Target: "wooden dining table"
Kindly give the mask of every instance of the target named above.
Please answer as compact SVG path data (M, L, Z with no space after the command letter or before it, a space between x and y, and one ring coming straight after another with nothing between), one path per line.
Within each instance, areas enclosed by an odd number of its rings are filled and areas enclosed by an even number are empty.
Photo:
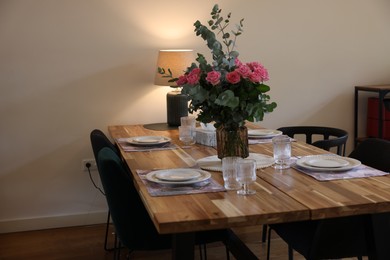
M390 237L385 233L390 231L389 217L390 207L390 176L359 178L325 181L319 181L293 168L278 170L271 167L257 169L257 178L253 187L256 191L255 195L245 196L237 195L235 191L226 191L168 196L152 196L137 171L144 170L171 169L197 167L197 160L217 154L215 147L195 144L190 147L183 148L180 143L177 129L156 131L147 129L141 125L114 125L108 127L109 134L117 143L120 138L126 138L140 136L162 136L170 138L172 143L177 145L175 149L127 152L121 148L121 153L133 175L135 185L146 208L159 234L173 234L173 246L172 255L173 259L194 259L194 232L201 231L249 226L264 224L270 224L367 214L372 215L374 220L372 241L370 254L372 259L390 259L389 247L381 240L374 240L378 237ZM327 154L329 152L299 141L293 141L292 146L292 156L299 157L310 155ZM272 156L272 142L261 143L249 145L250 152ZM210 171L213 180L223 185L222 173L218 171ZM248 128L262 128L258 124L248 123Z

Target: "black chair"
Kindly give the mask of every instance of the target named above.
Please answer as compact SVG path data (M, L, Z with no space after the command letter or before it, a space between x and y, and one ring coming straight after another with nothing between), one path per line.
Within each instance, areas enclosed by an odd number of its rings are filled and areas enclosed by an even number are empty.
M329 127L315 126L289 126L287 127L282 127L277 130L283 131L283 134L287 135L293 138L299 135L304 135L306 143L310 144L328 151L333 147L337 147L337 154L345 157L345 150L346 144L348 137L348 133L344 130L336 128ZM315 137L320 137L320 140L315 140L314 136Z
M130 253L135 250L158 250L171 248L172 244L172 235L160 235L155 228L141 199L134 185L131 173L121 159L110 148L103 148L99 153L98 157L99 171L100 176L106 196L107 202L111 213L111 217L114 224L117 235L121 243L129 249ZM239 259L257 259L256 257L236 235L229 229L197 232L195 239L196 244L201 245L212 242L221 241L226 245L227 253L227 258L229 258L229 251ZM120 250L115 250L114 258L120 258ZM201 251L201 257L203 258L202 248Z
M345 156L346 145L348 137L348 133L344 130L336 128L329 127L315 126L288 126L284 127L278 128L278 130L283 132L283 134L287 135L292 138L297 138L295 137L301 136L305 138L305 142L312 145L323 149L329 151L333 148L336 148L337 154L343 156ZM262 237L262 242L265 242L267 237L267 226L263 224Z
M390 141L382 139L372 138L368 138L363 141L359 144L357 146L351 153L349 157L357 159L362 163L385 172L390 172Z
M319 220L295 222L270 225L270 228L276 232L288 245L288 250L289 260L293 260L293 250L297 251L307 259L311 260L318 259L334 259L350 257L357 257L362 260L362 256L368 255L368 231L369 215L354 216ZM269 259L270 251L270 236L268 239L268 246L267 259Z
M362 256L368 255L374 246L372 243L388 243L387 236L390 230L389 213L385 214L365 215L347 217L312 221L306 221L271 225L268 234L268 250L267 259L269 259L270 241L270 230L273 229L283 240L287 242L289 250L289 260L293 259L293 250L295 250L308 259L340 258L357 256L360 260ZM359 160L364 164L377 169L388 172L390 171L390 142L382 139L376 139L373 138L362 141L349 156ZM375 225L379 226L380 234L373 234L372 228Z
M97 166L99 171L98 158L98 153L99 153L101 149L106 147L109 148L117 154L119 155L119 151L117 146L112 143L102 131L98 129L94 129L90 134L90 139L92 148ZM114 249L115 248L109 248L108 245L108 235L110 223L110 211L108 211L106 225L105 237L104 248L106 251L110 251ZM92 177L90 176L92 181L93 181Z

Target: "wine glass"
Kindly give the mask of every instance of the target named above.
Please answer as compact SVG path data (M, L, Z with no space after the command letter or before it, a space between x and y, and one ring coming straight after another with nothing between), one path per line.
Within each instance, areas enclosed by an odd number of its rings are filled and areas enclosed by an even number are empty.
M256 181L256 161L252 159L239 159L237 163L237 171L236 180L242 185L242 189L238 190L236 194L243 195L249 195L254 194L257 192L255 190L251 190L249 186L250 186L250 184Z

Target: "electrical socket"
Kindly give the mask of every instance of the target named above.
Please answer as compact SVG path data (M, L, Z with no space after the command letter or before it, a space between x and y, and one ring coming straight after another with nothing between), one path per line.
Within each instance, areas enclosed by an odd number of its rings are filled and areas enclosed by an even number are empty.
M82 162L82 167L83 171L88 171L88 169L86 166L88 163L91 165L89 168L92 172L92 170L97 170L97 165L95 159L83 159Z

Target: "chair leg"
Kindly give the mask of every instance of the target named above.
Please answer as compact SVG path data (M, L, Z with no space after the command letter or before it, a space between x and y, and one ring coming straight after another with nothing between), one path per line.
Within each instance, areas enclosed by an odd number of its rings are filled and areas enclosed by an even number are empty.
M115 236L114 245L114 250L113 259L115 260L119 260L120 258L120 252L121 244L117 237L118 236Z
M263 226L262 224L262 241L263 243L266 242L267 235L267 231L268 225L264 224Z
M226 259L229 260L230 260L230 252L227 246L225 246L226 254Z
M267 246L267 260L271 259L270 258L270 252L271 236L271 227L268 227L268 231Z
M108 211L106 225L105 237L104 248L105 251L110 251L115 250L115 246L110 248L108 248L108 240L110 221L110 211Z
M289 244L288 247L288 254L289 260L293 260L293 250L291 246Z
M202 244L199 244L199 250L200 260L203 260L203 255Z

